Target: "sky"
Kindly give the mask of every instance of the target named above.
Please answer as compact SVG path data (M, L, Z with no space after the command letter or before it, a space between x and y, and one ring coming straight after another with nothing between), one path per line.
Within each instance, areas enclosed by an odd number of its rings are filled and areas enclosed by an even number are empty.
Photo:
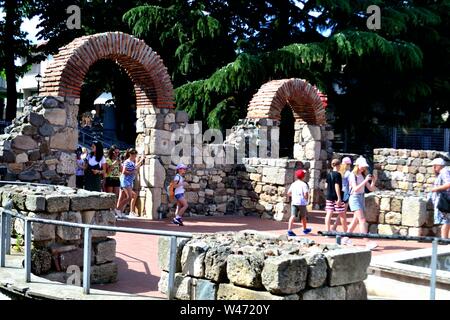
M31 19L25 19L22 24L21 26L21 30L28 33L27 38L28 39L34 44L38 43L38 40L36 36L39 31L38 27L37 26L39 22L39 18L38 17L34 17L30 20ZM0 9L0 21L4 19L5 14L2 9L1 7Z

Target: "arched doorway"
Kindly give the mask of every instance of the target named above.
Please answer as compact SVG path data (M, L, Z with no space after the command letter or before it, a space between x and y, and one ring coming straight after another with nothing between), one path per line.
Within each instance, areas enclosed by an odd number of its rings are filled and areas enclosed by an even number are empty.
M57 145L67 152L74 152L77 146L78 136L76 116L78 112L82 85L87 73L92 65L101 60L110 60L119 65L126 73L133 83L136 102L136 130L137 136L135 144L138 151L146 156L145 164L141 167L140 176L139 204L141 214L144 207L148 217L158 217L157 211L164 200L163 195L164 182L166 177L166 171L170 164L170 157L172 149L171 134L178 117L175 116L173 86L167 71L160 56L155 52L142 40L121 32L109 32L77 38L62 48L49 65L43 79L43 86L39 95L56 97L63 103L67 116L67 121L61 121L55 131L67 139L64 145L62 141ZM74 184L71 174L63 177L69 185ZM67 162L76 162L68 157ZM50 137L50 146L54 138Z
M272 140L270 154L277 154L281 157L285 157L305 162L309 175L309 184L312 191L312 202L315 208L322 204L323 191L321 186L327 170L327 161L332 157L331 133L326 121L326 114L327 98L317 87L302 79L293 78L270 81L261 86L250 102L248 107L247 120L256 124L259 129L263 127L274 134L269 135L273 137L278 137L278 142ZM274 151L274 146L280 148Z

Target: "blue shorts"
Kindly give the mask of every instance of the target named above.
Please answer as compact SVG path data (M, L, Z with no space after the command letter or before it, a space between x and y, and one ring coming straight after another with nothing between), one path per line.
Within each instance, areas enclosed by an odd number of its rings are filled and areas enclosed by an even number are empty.
M130 179L121 175L120 178L120 186L122 189L129 188L133 188L134 183L134 179Z
M450 213L444 213L440 211L437 209L437 205L435 205L434 210L434 223L439 225L446 224L446 225L450 225Z
M360 210L365 211L365 194L363 193L359 193L361 194L351 194L348 201L349 205L350 211L355 211Z
M175 194L175 198L178 200L182 199L183 197L184 199L184 193L179 193L181 194Z

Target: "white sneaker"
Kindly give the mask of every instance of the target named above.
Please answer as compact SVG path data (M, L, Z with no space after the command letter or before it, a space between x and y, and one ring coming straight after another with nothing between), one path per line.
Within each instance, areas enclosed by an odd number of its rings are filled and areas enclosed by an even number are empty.
M370 242L366 244L366 249L371 250L376 249L374 248L378 247L377 243L373 242Z
M347 237L343 237L341 241L341 244L344 245L349 246L353 246L353 244L351 240L349 240L351 239Z
M116 217L119 218L123 218L126 216L118 209L114 209Z
M128 216L133 218L137 218L139 216L134 212L129 212Z

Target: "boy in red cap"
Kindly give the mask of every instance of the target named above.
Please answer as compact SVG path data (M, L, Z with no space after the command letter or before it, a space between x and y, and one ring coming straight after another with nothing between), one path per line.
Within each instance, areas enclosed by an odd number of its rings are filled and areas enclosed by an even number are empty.
M292 226L295 218L299 216L303 226L303 233L307 234L311 232L311 228L307 228L307 211L306 207L308 203L309 195L309 188L307 184L303 180L305 176L305 170L300 169L295 172L297 179L290 187L287 194L292 197L291 206L291 216L289 220L288 227L288 236L297 236L292 230Z

